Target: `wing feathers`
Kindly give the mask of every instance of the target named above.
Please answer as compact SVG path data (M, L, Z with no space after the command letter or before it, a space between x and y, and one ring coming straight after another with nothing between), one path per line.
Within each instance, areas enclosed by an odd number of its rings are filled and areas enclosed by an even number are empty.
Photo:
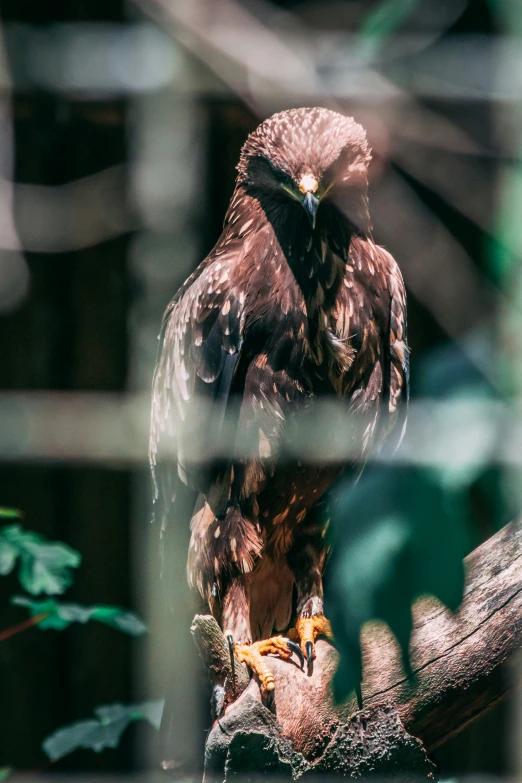
M240 352L243 310L230 282L231 275L222 261L209 257L189 280L167 308L160 337L160 352L153 385L152 420L149 452L155 486L156 516L160 516L163 526L172 510L172 477L165 493L160 486L169 470L158 470L159 463L164 462L171 465L170 473L198 492L204 491L212 477L212 467L205 463L204 455L196 454L197 446L203 446L211 424L215 435L222 424ZM192 411L194 405L201 399L207 402L206 410L210 410L210 402L215 401L218 406L216 418L213 411L212 422L199 408ZM177 471L172 465L175 448L178 454Z
M382 248L379 248L388 264L389 274L389 289L391 297L389 327L389 362L388 385L388 421L385 427L386 435L392 434L392 445L395 450L399 447L405 432L409 394L409 348L407 342L407 323L406 292L403 279L399 268L393 257Z

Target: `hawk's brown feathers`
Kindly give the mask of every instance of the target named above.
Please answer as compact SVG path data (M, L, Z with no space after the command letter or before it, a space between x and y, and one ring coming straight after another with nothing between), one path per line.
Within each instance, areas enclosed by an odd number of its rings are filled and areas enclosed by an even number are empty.
M188 572L190 580L207 599L215 615L241 642L261 638L287 626L293 613L321 614L328 486L345 466L321 461L303 464L282 458L281 451L299 413L313 416L315 400L328 396L345 399L346 415L365 421L351 465L365 461L378 436L402 432L408 382L405 292L401 274L391 255L371 240L367 193L367 168L371 157L363 128L354 121L323 108L285 111L263 122L246 142L241 153L236 186L218 243L169 304L163 322L160 353L154 380L150 455L155 484L155 504L162 526L188 524L188 520L176 519L176 500L180 488L189 487L194 493ZM238 402L237 430L257 444L254 456L210 462L190 456L188 448L220 433L220 423L232 400ZM176 418L192 421L191 442L179 441L177 466L164 455ZM194 402L202 396L208 403L209 416L194 418ZM297 604L292 603L292 586L296 584Z

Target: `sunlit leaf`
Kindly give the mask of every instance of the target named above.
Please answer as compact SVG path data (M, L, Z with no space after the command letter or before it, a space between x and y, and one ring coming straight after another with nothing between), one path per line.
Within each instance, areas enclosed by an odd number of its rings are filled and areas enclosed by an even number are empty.
M47 756L54 762L79 749L90 749L98 753L107 748L116 748L124 731L132 721L146 720L158 729L164 704L163 700L159 700L130 705L117 704L101 706L95 710L96 719L75 722L56 731L43 742L42 747Z
M19 606L26 606L29 610L32 617L42 614L47 614L46 618L39 623L38 627L43 630L63 630L73 623L86 623L93 620L103 623L132 636L139 636L146 633L147 629L145 625L135 614L117 607L107 606L97 606L87 607L70 603L61 603L55 600L35 601L22 596L16 596L11 599L12 603Z
M43 593L49 595L62 594L69 587L73 580L71 570L80 566L81 558L79 553L61 542L50 542L42 536L33 532L24 530L20 525L15 524L0 528L0 575L6 575L13 570L17 562L19 563L19 580L24 589L33 596Z

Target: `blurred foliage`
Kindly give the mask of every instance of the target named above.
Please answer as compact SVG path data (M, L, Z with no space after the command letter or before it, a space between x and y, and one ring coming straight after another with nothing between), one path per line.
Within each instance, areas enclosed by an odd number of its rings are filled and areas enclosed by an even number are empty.
M5 576L12 572L19 561L19 581L28 593L35 595L43 592L49 595L63 593L73 582L72 569L77 568L82 560L80 554L61 542L50 542L42 536L30 531L24 531L18 523L0 528L0 575ZM146 720L158 729L163 707L163 700L134 705L113 704L100 707L95 711L96 719L76 722L55 732L45 740L42 747L53 763L79 748L91 749L98 752L104 749L117 747L123 732L132 721ZM147 632L145 624L133 613L117 607L100 605L88 607L70 603L62 603L52 599L36 601L24 596L15 596L10 600L13 605L26 607L37 625L43 630L64 630L73 622L86 623L93 620L103 623L132 636L140 636ZM22 513L13 509L0 508L0 517L6 519L20 518ZM4 632L6 640L11 635L27 629L29 625L23 624ZM0 781L9 779L14 770L7 766L0 769Z
M417 596L428 593L437 597L454 611L462 599L464 584L463 559L469 550L468 527L465 523L467 511L465 494L462 489L448 486L435 472L409 467L388 467L368 469L356 486L349 485L341 489L333 510L336 533L336 543L332 560L327 608L341 656L340 664L334 682L335 699L344 700L363 678L359 640L361 628L369 620L380 618L388 624L401 646L405 671L409 672L408 648L412 629L411 604Z
M18 561L19 564L18 577L23 589L34 596L43 593L49 595L62 594L71 584L73 580L71 569L76 568L80 565L81 557L77 551L60 542L49 542L45 537L30 531L25 531L17 524L0 528L0 575L5 576L13 571Z
M121 608L110 606L96 606L88 607L67 603L60 603L54 600L40 601L33 601L23 596L16 596L11 599L11 604L27 607L32 618L43 614L47 616L38 623L38 627L42 630L63 630L74 622L85 623L94 620L103 623L132 636L140 636L147 632L147 626L134 614Z
M459 411L461 417L466 416L467 409L472 410L474 403L489 400L502 404L506 401L499 379L501 371L496 331L488 324L476 329L458 343L449 343L427 351L417 363L412 391L414 397L450 401L454 410ZM466 495L468 518L473 516L471 550L518 515L520 509L517 495L511 492L507 484L508 470L505 465L491 461L491 453L486 449L482 453L478 445L471 456L459 465L451 452L446 454L446 465L440 467L440 480L460 488ZM503 438L503 433L499 432L497 437Z
M94 710L96 718L73 723L56 731L43 741L42 748L51 761L55 762L78 749L90 749L98 753L107 748L116 748L124 731L134 721L147 720L154 728L159 729L164 701L158 700L131 705L116 704L102 706Z
M395 33L398 29L419 4L421 0L381 0L365 17L359 29L359 52L361 56L370 59L374 57L385 40Z

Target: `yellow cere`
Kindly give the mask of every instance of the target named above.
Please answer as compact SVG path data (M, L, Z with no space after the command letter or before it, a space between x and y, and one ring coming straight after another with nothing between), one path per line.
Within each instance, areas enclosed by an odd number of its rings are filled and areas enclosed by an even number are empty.
M302 194L311 193L315 193L318 188L318 181L316 177L312 174L305 174L301 179L299 183L299 189Z

